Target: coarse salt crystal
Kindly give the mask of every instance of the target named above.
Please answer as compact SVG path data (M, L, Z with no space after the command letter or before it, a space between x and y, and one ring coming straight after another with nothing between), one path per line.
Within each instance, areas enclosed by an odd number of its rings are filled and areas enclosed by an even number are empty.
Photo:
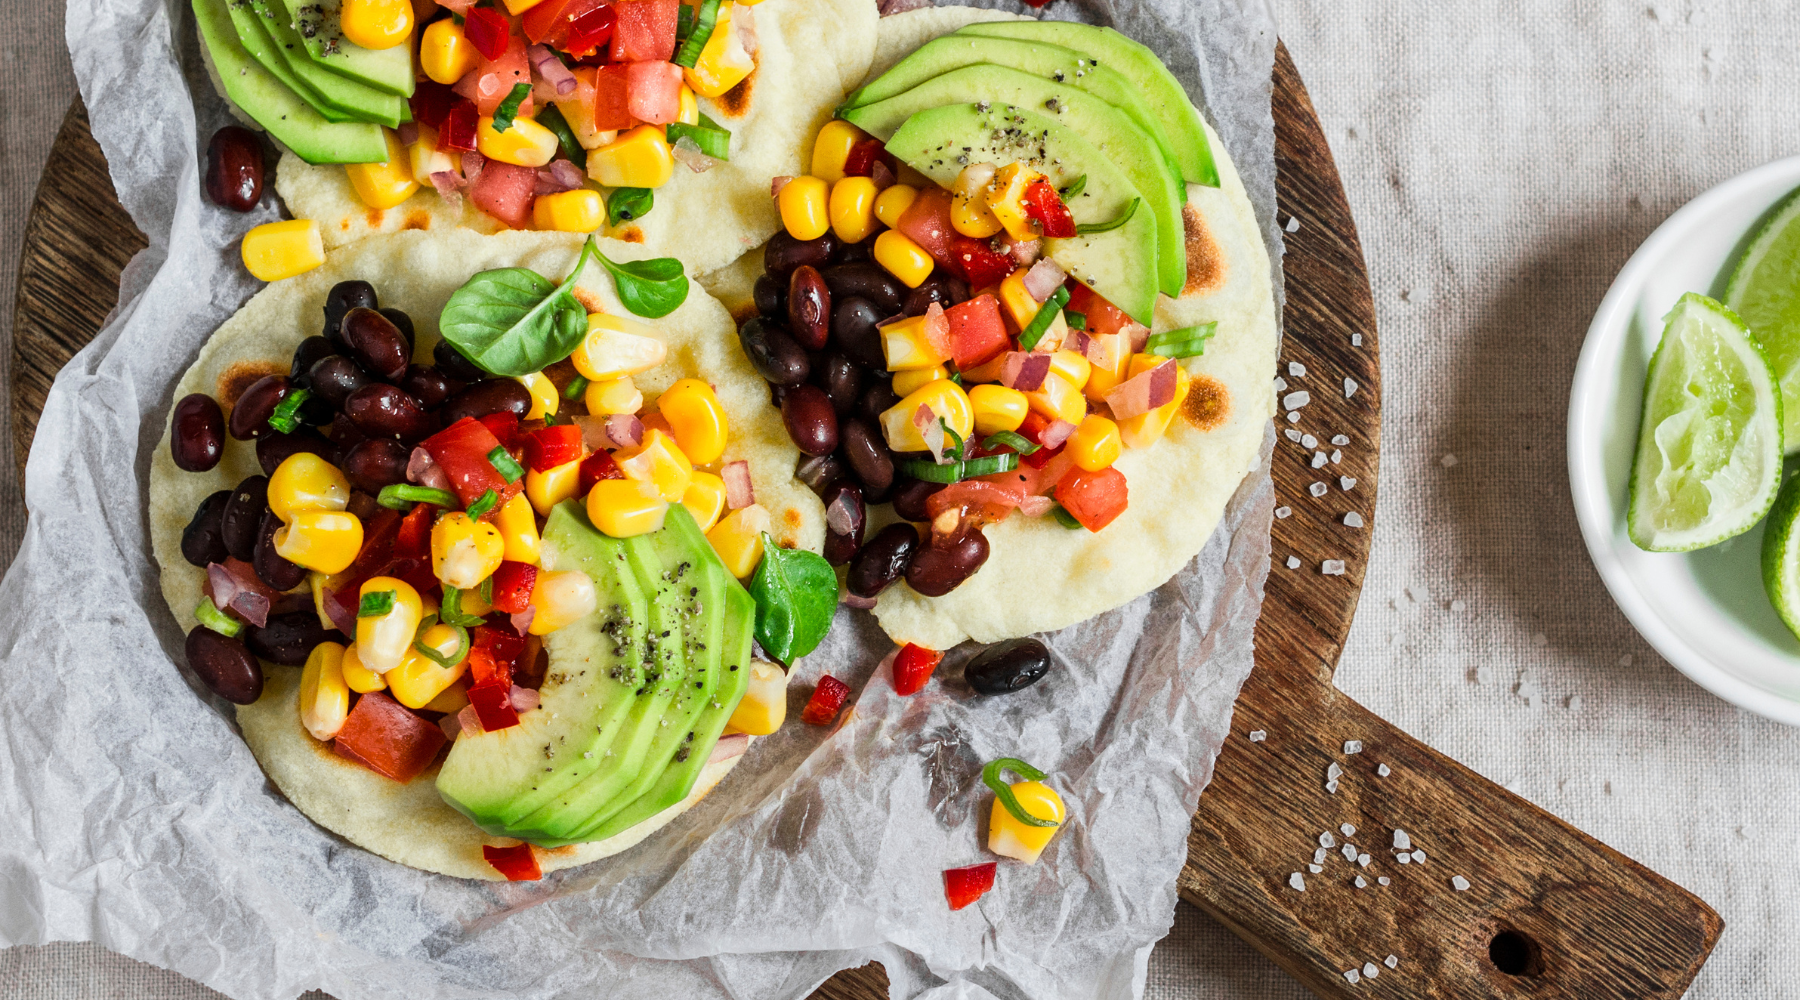
M1356 485L1358 481L1355 477L1340 477L1339 481L1341 489L1346 492L1352 490Z
M1325 787L1329 794L1335 794L1339 787L1339 782L1335 780L1332 780L1327 782Z
M1317 864L1309 864L1308 869L1311 873L1316 874L1322 873L1323 867Z
M1392 773L1390 767L1384 763L1378 765L1377 770L1377 774L1382 777L1387 777Z
M1352 968L1343 973L1344 978L1351 984L1356 984L1360 982L1361 976L1359 970Z
M1409 864L1411 860L1410 855L1403 853L1397 855L1396 860L1401 864Z
M1315 451L1311 459L1311 468L1315 469L1322 468L1328 461L1328 457L1322 452Z
M1461 612L1467 609L1466 603L1461 600L1453 600L1450 604L1450 609L1454 612Z
M1367 868L1372 859L1370 854L1366 853L1361 853L1357 859L1357 864L1363 868Z
M1287 559L1285 564L1288 569L1297 569L1302 565L1300 560L1296 557L1290 555Z
M1364 965L1362 971L1365 978L1372 979L1376 978L1379 974L1379 969L1372 961Z
M1335 779L1339 777L1344 773L1342 767L1334 761L1328 765L1327 772L1328 779Z
M1265 740L1267 735L1266 731L1259 730L1249 732L1248 737L1251 742L1261 742Z
M1317 447L1317 438L1310 434L1306 434L1299 439L1304 448L1309 449L1313 449Z
M1274 387L1277 392L1285 391L1289 386L1284 377L1277 376L1274 381Z
M1290 441L1299 442L1304 442L1302 434L1298 429L1290 428L1283 432ZM1309 444L1304 447L1311 447Z
M1334 449L1330 456L1330 461L1334 464L1341 464L1343 454L1341 449Z
M1354 883L1358 889L1365 888L1368 884L1365 878L1359 875L1355 879Z
M1566 701L1566 707L1572 711L1579 711L1583 705L1583 698L1579 695L1570 695Z
M1345 843L1341 849L1341 853L1347 861L1354 862L1357 856L1357 852L1353 844Z
M1349 444L1350 440L1346 435L1338 434L1331 438L1330 443L1336 446L1345 446Z
M1302 363L1295 361L1290 361L1288 368L1288 374L1294 377L1304 377L1307 373L1307 369Z
M1320 572L1324 575L1332 575L1341 576L1346 574L1346 563L1342 560L1324 560L1321 564Z
M1451 883L1454 889L1458 891L1465 891L1471 887L1471 882L1459 874L1451 879Z
M1309 391L1303 390L1298 390L1285 395L1282 400L1282 408L1286 410L1297 410L1309 404L1311 399Z
M1424 864L1427 859L1425 852L1421 850L1414 850L1410 856L1413 862L1419 864Z
M1362 346L1362 335L1359 333L1351 335L1351 342L1352 346L1358 347Z
M1397 967L1398 961L1397 957L1391 954L1384 959L1384 963L1389 969L1393 969Z
M1328 491L1328 485L1322 482L1313 482L1308 488L1310 494L1315 497L1323 497Z
M1313 857L1313 863L1322 865L1328 856L1327 848L1321 847L1315 850Z
M1298 891L1304 892L1306 887L1304 879L1301 873L1294 872L1289 875L1288 883L1290 887Z
M1300 413L1297 411L1292 411L1287 413L1287 418L1290 423L1297 423L1300 418Z
M1363 749L1363 743L1358 740L1349 740L1344 743L1343 752L1348 755L1360 753Z
M1454 467L1458 461L1454 454L1445 454L1440 460L1443 467L1447 468Z
M1346 377L1344 380L1344 392L1345 398L1350 398L1354 396L1359 387L1357 382L1353 378Z
M1291 216L1285 228L1286 233L1297 233L1300 228L1300 222L1297 216Z
M1274 515L1277 519L1284 519L1290 516L1292 512L1291 507L1285 506L1275 508Z
M1355 511L1345 512L1342 522L1345 526L1353 528L1362 528L1364 525L1364 521L1361 515Z
M1377 879L1379 885L1383 886L1387 886L1391 884L1391 881L1388 877L1382 876Z
M1340 832L1346 836L1354 836L1356 829L1354 825L1347 823L1340 825Z
M1393 830L1392 845L1395 849L1404 850L1411 850L1412 844L1410 837L1407 832L1402 829Z
M1322 848L1332 848L1338 845L1334 835L1329 831L1325 831L1318 835L1318 842Z

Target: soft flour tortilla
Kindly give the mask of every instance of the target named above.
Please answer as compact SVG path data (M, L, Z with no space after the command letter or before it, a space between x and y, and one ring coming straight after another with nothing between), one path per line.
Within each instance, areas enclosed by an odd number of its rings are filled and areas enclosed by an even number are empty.
M1185 210L1189 264L1188 291L1179 299L1157 297L1153 333L1215 321L1219 324L1203 355L1181 362L1195 385L1163 438L1148 449L1127 449L1115 465L1129 481L1130 507L1100 534L1065 529L1052 518L1013 517L985 529L991 553L983 568L943 598L924 598L902 584L886 589L873 612L892 638L944 650L968 638L984 643L1067 627L1119 606L1165 583L1203 548L1241 481L1253 468L1276 403L1273 382L1279 340L1269 261L1247 193L1222 141L1208 125L1207 133L1220 173L1220 188L1188 185ZM1014 18L1010 14L972 8L948 7L918 10L881 19L871 78L926 42L972 22Z
M202 391L228 404L252 381L272 371L286 372L298 341L319 331L326 292L338 281L359 277L374 284L384 306L400 307L414 317L419 339L417 356L428 363L441 305L472 273L491 268L522 265L559 281L578 257L581 238L562 234L510 233L489 237L466 231L402 233L362 242L334 253L323 268L266 287L214 334L174 391L172 399ZM236 710L240 728L266 773L303 813L352 842L402 864L461 877L498 879L481 854L481 845L512 843L486 835L441 800L435 788L435 767L404 786L338 757L302 729L297 710L299 668L265 665L267 684L260 702ZM777 540L817 550L823 540L823 510L815 495L791 475L799 456L769 400L767 386L742 356L725 309L696 286L683 306L661 320L643 320L670 348L669 361L635 380L651 400L679 377L700 376L712 382L730 418L730 442L724 460L748 460L758 501L770 510ZM152 461L150 491L152 539L164 595L184 631L197 625L193 610L202 597L205 572L188 564L180 554L180 533L204 497L260 472L252 442L229 441L221 464L206 474L183 473L172 464L166 431ZM729 771L736 759L707 766L687 799L611 840L539 852L546 871L581 864L624 850L689 808ZM591 264L577 285L588 308L623 314L604 270ZM602 250L615 261L647 256L642 248L607 241Z
M841 100L866 75L875 45L877 13L874 0L767 0L753 7L758 44L757 67L746 81L717 100L701 100L701 110L732 132L730 159L698 175L677 161L672 181L655 191L655 208L641 220L606 231L605 235L644 245L652 256L675 256L688 264L691 274L703 274L727 264L773 235L780 225L769 190L772 177L805 173L811 140ZM312 165L285 151L278 166L276 189L294 217L318 220L328 250L375 233L411 229L442 230L460 225L486 234L503 230L505 225L475 208L466 198L454 209L427 184L407 201L389 210L370 210L355 194L341 165Z

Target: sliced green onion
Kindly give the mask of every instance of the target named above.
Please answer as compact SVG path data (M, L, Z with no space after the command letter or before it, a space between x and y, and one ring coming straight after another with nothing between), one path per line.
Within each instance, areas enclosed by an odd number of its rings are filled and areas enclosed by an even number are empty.
M409 511L415 503L427 503L450 509L456 509L460 504L458 497L446 490L401 483L383 487L376 500L381 506L396 510Z
M491 606L494 595L494 582L491 575L482 581L479 592L483 601Z
M1067 186L1058 192L1065 204L1080 195L1085 189L1087 178L1085 174L1079 176Z
M1126 210L1118 217L1108 222L1088 224L1079 224L1075 227L1077 235L1089 235L1107 232L1120 228L1129 221L1141 205L1141 198L1134 198Z
M940 484L949 484L961 481L963 463L957 462L942 465L926 460L909 459L901 461L901 471L912 478Z
M562 392L563 399L571 401L581 397L589 383L587 378L578 374Z
M694 8L684 3L678 9L678 19L676 36L678 45L686 40L693 31L696 20Z
M962 478L971 478L1011 471L1018 468L1019 454L1010 452L966 460L961 463L963 474Z
M485 619L463 612L461 608L461 590L446 586L440 612L442 621L448 624L472 627L483 624Z
M1033 827L1050 828L1061 826L1058 821L1044 819L1027 812L1017 799L1010 786L1001 776L1003 771L1011 771L1030 781L1042 781L1047 775L1018 758L1000 758L986 765L982 772L982 780L995 794L999 802L1017 821Z
M413 645L414 650L446 669L450 669L467 657L470 647L470 639L467 629L459 625L450 625L458 639L457 649L451 654L447 656L438 653L435 649L416 639Z
M959 386L963 385L962 374L953 360L946 363L949 374L948 377L951 382Z
M1184 358L1202 355L1204 351L1204 344L1216 333L1217 321L1206 324L1169 331L1149 337L1146 346L1146 353L1168 358Z
M277 405L267 421L268 425L280 433L287 434L293 432L299 424L298 410L312 395L311 390L303 388L286 395Z
M582 147L556 104L548 102L536 115L537 122L553 133L557 137L560 148L567 158L585 172L587 164L587 150Z
M1050 327L1058 314L1069 300L1070 296L1066 287L1059 286L1041 306L1029 325L1021 333L1019 339L1022 351L1032 351Z
M1071 530L1076 530L1084 527L1070 512L1060 505L1054 505L1051 512L1055 519L1064 527Z
M471 504L465 513L472 519L479 519L490 511L498 501L497 493L493 489L488 489Z
M672 61L677 65L687 68L693 68L715 28L721 0L702 0L694 27L683 43Z
M210 597L203 597L195 610L195 614L201 624L211 630L228 637L235 637L242 631L243 623L219 610Z
M616 188L607 198L607 206L609 225L616 227L623 222L639 219L650 213L654 205L654 196L651 189L643 188Z
M395 590L385 590L363 594L358 607L357 618L384 616L393 610L397 595Z
M491 127L497 133L503 133L512 127L524 99L531 93L532 87L526 83L519 83L514 85L508 96L503 100L494 113Z
M730 132L718 126L702 113L699 125L691 125L681 122L669 123L666 128L668 142L673 145L685 136L693 140L702 153L714 159L724 161L729 159Z
M1000 446L1012 447L1020 456L1028 456L1041 449L1041 445L1032 441L1013 431L1000 431L987 437L982 443L983 449L993 449Z
M524 476L524 470L502 444L491 451L486 456L491 465L499 472L508 484L515 483Z
M1064 317L1067 324L1071 329L1084 331L1087 329L1085 313L1065 309L1064 313Z
M955 459L962 459L964 452L964 438L948 425L944 418L940 417L939 423L946 436L954 442L953 447L945 449L945 454Z

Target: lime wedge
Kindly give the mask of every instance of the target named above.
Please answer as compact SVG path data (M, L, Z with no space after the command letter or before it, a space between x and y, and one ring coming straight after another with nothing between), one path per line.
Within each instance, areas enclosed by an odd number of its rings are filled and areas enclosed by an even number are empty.
M1800 223L1800 191L1795 191L1779 204L1745 251L1731 275L1724 302L1743 319L1765 351L1781 388L1784 406L1783 436L1788 454L1800 451Z
M1790 630L1800 637L1800 531L1794 530L1800 515L1800 476L1790 477L1780 490L1770 511L1763 539L1761 561L1764 588L1775 610Z
M1685 551L1712 545L1748 530L1766 513L1780 484L1782 468L1782 402L1768 358L1741 319L1714 299L1688 292L1666 316L1664 333L1648 367L1638 445L1630 481L1629 537L1648 551Z

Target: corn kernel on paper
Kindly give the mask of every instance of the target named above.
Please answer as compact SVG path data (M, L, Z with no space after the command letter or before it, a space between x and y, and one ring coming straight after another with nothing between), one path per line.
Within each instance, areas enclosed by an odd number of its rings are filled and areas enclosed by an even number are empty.
M1227 730L1232 700L1248 669L1267 556L1272 499L1264 458L1238 490L1201 555L1156 592L1049 638L1057 663L1048 679L1012 697L977 699L957 683L959 652L920 695L896 698L876 665L889 646L873 619L844 610L829 642L795 669L791 717L823 671L851 683L854 710L833 730L789 722L695 809L626 855L529 883L474 883L397 866L324 833L272 789L224 712L179 666L182 636L160 595L144 512L147 468L168 416L172 387L206 337L256 289L235 258L243 230L279 216L272 199L246 217L211 207L198 191L206 136L230 119L205 79L185 4L135 0L71 0L66 24L77 75L123 202L151 243L125 272L119 308L93 343L58 376L26 472L30 526L0 590L0 882L0 944L86 939L181 973L235 997L283 1000L317 987L342 998L800 997L837 969L882 961L900 997L1140 996L1149 947L1169 929L1190 814ZM1163 1L1052 8L1052 15L1105 17L1157 49L1203 102L1243 174L1272 258L1278 259L1267 82L1275 37L1270 14L1257 0ZM1003 861L995 890L956 914L944 904L941 870L990 859L980 839L991 799L976 777L981 762L1016 755L1050 772L1073 817L1035 868Z

